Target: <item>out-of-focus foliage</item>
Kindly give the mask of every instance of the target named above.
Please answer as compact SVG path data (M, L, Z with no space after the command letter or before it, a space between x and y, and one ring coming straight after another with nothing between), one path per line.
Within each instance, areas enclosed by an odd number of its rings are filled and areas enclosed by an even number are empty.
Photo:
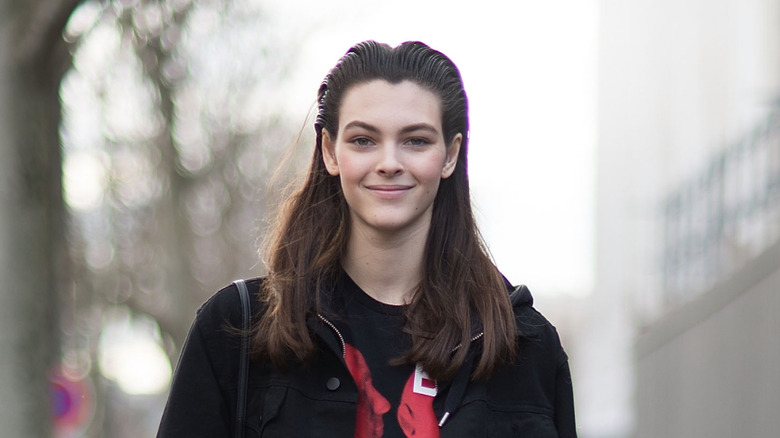
M296 50L277 39L257 1L118 0L83 2L71 17L64 36L73 49L73 68L66 73L61 86L65 197L70 211L70 252L74 267L70 314L65 319L64 365L75 375L91 376L97 383L98 411L87 436L138 436L149 434L159 417L164 395L120 397L114 370L100 370L96 358L114 342L123 342L120 335L114 340L99 335L117 324L116 315L124 315L128 327L146 326L146 336L164 347L173 362L197 307L218 288L238 276L259 274L258 233L265 203L263 187L293 139L301 121L289 124L276 115L281 97L278 91ZM140 402L148 410L139 412L126 404Z

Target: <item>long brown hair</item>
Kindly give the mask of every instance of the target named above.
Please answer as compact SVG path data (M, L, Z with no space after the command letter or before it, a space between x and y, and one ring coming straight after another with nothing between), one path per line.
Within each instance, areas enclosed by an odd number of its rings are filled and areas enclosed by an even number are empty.
M262 295L266 310L260 320L254 340L255 352L280 366L291 357L303 361L315 351L312 336L306 324L307 316L320 310L320 302L329 282L341 271L341 261L350 233L348 207L341 190L338 177L329 175L325 168L322 153L322 130L338 133L338 115L343 96L351 86L380 78L394 84L407 80L429 89L441 98L443 134L448 145L459 132L463 135L457 165L453 174L441 182L434 202L432 220L424 254L423 279L405 312L405 330L412 336L412 347L402 359L411 363L420 363L434 379L450 379L465 360L477 323L482 329L481 352L474 374L475 378L487 378L500 361L514 355L516 327L505 284L489 256L475 222L471 206L467 167L468 131L468 101L458 69L448 57L420 42L408 42L395 47L368 41L351 47L326 77L318 91L318 112L315 124L316 146L305 181L283 205L273 231L266 259L268 274Z

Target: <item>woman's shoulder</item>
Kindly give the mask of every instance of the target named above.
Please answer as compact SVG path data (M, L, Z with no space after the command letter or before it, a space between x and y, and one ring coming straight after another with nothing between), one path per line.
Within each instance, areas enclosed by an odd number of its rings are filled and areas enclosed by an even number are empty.
M533 298L528 288L524 285L518 285L512 290L510 295L519 338L525 342L530 342L545 345L556 350L563 351L557 331L554 325L538 310L533 305Z

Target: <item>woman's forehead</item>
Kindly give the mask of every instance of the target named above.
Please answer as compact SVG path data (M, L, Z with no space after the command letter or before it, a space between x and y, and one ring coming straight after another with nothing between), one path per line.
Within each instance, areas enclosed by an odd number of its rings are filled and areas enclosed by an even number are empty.
M339 130L356 121L372 125L408 125L425 123L434 126L439 131L441 127L441 99L434 93L428 89L410 81L403 81L395 84L380 79L355 85L347 90L341 103L339 113Z

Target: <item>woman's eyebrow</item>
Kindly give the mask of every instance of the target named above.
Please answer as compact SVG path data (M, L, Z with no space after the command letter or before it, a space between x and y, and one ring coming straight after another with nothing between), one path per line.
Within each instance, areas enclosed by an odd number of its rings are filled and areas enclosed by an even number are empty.
M364 129L373 133L378 133L379 129L373 125L357 120L356 121L352 121L345 125L344 129L345 131L349 129L354 128Z
M438 134L439 132L435 127L427 123L419 123L404 127L400 132L403 134L406 134L411 132L422 131L427 131L433 134Z

